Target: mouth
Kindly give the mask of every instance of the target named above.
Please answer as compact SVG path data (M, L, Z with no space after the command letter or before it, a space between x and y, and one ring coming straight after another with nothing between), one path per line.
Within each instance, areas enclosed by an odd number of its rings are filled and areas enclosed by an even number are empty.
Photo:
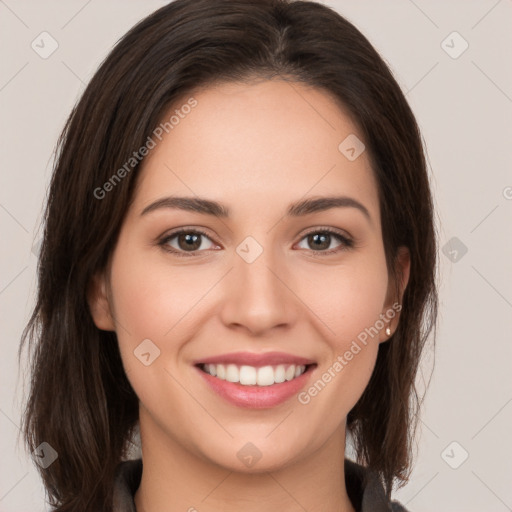
M213 357L194 363L199 374L211 390L228 402L237 407L259 409L272 408L285 402L305 387L317 365L314 361L303 358L280 353L255 354L249 353L237 353Z
M291 381L298 378L315 365L314 364L302 365L297 365L293 364L289 365L282 364L274 366L270 365L258 367L248 365L224 364L203 364L198 365L199 369L211 376L221 380L246 386L255 386L264 387Z

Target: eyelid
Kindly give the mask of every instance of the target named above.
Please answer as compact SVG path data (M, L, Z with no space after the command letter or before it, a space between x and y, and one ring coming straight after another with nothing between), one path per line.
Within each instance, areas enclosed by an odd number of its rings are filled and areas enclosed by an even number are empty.
M310 234L315 233L323 233L328 232L326 233L337 235L345 239L353 241L353 237L345 230L340 229L327 226L316 226L310 229L309 229L301 235L301 239Z

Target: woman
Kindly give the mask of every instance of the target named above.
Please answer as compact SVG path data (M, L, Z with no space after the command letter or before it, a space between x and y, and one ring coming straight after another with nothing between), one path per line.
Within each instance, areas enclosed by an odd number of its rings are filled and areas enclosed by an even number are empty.
M390 497L394 484L405 484L411 469L411 446L418 404L414 381L424 343L435 321L437 298L434 280L436 253L431 196L420 133L410 108L385 63L361 33L332 9L310 1L176 0L140 22L119 41L91 81L64 128L49 193L39 267L38 301L22 341L31 341L32 385L23 424L27 444L39 465L51 504L57 511L255 510L361 511L406 510ZM142 457L126 461L139 430ZM349 443L355 451L358 464L344 458Z

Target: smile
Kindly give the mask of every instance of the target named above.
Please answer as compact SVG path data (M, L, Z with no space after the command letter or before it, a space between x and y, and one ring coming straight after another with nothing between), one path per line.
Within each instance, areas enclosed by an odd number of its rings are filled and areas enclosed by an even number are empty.
M303 389L311 378L313 371L317 366L314 360L290 354L276 352L262 353L238 352L227 354L221 354L193 362L196 370L211 392L229 403L238 407L253 409L266 409L278 406L289 400Z
M246 365L239 366L234 364L204 364L199 366L204 372L218 379L227 381L233 383L238 383L245 386L269 386L282 383L286 381L290 381L301 376L306 371L307 365L294 365L296 364L257 367Z

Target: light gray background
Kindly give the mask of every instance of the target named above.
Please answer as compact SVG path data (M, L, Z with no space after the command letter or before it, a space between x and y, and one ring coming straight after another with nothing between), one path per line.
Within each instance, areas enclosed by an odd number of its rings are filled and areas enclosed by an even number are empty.
M440 253L441 305L434 373L425 402L417 462L410 482L394 496L413 511L512 511L512 441L511 316L512 300L510 215L512 206L511 146L512 78L512 0L444 1L439 0L347 1L325 1L359 27L391 66L416 115L426 141L438 211L441 247L455 236L468 249L465 255L453 240L445 254ZM45 510L43 490L36 471L17 438L25 375L18 373L16 360L19 338L34 302L37 239L43 201L51 173L51 153L67 116L92 75L115 42L137 21L162 5L164 1L88 0L56 1L0 0L0 49L3 61L0 71L1 144L0 219L1 234L0 279L1 348L0 367L1 390L0 401L0 511ZM60 46L48 59L42 59L30 46L43 30L49 32ZM451 58L463 48L463 41L450 33L457 31L470 47L457 58ZM434 359L428 354L423 367L427 379ZM452 469L462 461L466 452L470 455L457 469Z

